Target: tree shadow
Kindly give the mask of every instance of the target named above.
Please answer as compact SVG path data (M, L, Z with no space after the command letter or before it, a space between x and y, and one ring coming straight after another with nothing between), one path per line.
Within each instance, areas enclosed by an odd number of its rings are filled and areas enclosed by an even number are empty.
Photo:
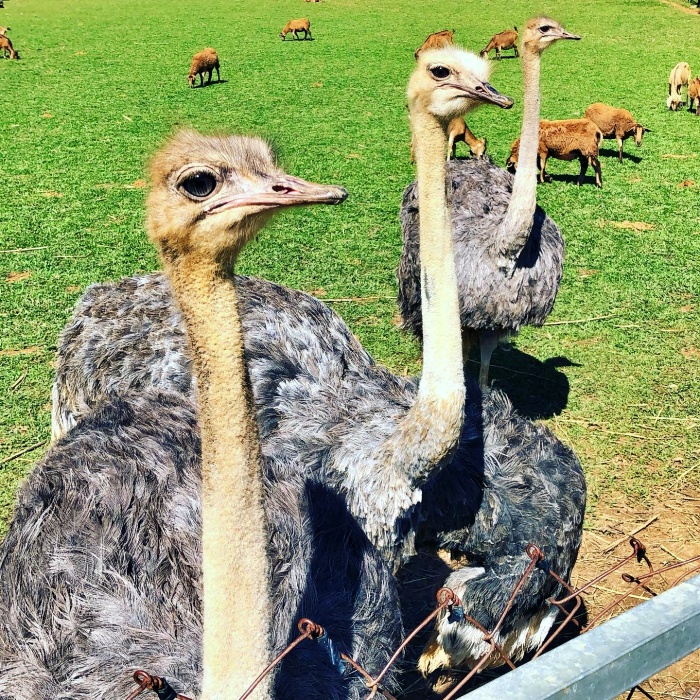
M601 156L618 158L618 151L610 148L600 149L598 154ZM643 158L624 151L623 152L623 160L626 159L630 160L636 164L641 162Z
M509 352L497 347L492 357L489 374L489 381L492 387L497 388L506 393L520 415L531 420L550 418L561 413L567 406L570 387L568 377L559 368L581 366L562 356L553 357L543 361L513 347ZM477 375L480 366L478 350L474 350L467 364L470 372Z

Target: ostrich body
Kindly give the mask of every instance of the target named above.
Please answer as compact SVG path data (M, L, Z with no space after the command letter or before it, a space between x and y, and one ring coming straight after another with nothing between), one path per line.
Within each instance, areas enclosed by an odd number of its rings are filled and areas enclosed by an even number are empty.
M564 251L564 241L558 228L536 203L537 171L536 164L539 127L539 89L540 55L555 40L580 38L568 33L555 21L547 18L536 18L527 23L523 32L522 57L525 88L521 148L525 149L526 168L517 172L514 178L487 159L459 161L449 164L447 188L450 195L450 205L460 297L460 310L465 356L476 335L481 349L480 385L486 387L491 355L499 340L527 324L542 325L552 309L562 275ZM405 189L400 216L403 234L403 250L397 273L399 286L398 303L405 327L420 337L422 323L416 241L419 211L415 182Z
M464 422L456 451L426 475L415 469L415 455L408 451L390 469L376 461L383 444L418 397L418 380L396 376L375 363L335 312L311 296L254 278L236 277L247 361L256 402L263 454L267 464L294 454L325 489L341 498L392 566L409 559L419 544L433 550L446 549L471 563L448 580L473 616L487 628L494 626L517 580L529 562L523 551L530 541L543 548L556 571L568 577L578 552L585 501L585 485L578 459L546 427L526 421L515 414L507 399L498 392L485 392L482 403L478 387L470 385L464 409ZM157 274L89 287L61 337L53 395L53 434L61 435L108 396L151 385L168 387L196 401L181 316L173 303L168 280ZM539 570L518 599L497 640L515 656L536 645L551 624L546 598L557 591ZM438 644L443 665L455 665L475 659L482 652L470 625L456 622ZM409 506L395 517L396 492ZM382 546L384 532L391 546Z
M177 690L206 698L239 698L268 660L297 635L295 622L305 614L322 623L336 643L376 672L385 664L402 633L393 578L342 503L330 497L290 458L262 463L244 363L238 306L229 271L242 245L258 231L276 208L299 204L343 201L346 192L286 176L275 164L267 143L242 137L203 137L187 132L173 140L154 160L148 218L150 235L157 243L183 315L198 383L199 409L179 392L146 387L106 399L53 446L20 489L17 510L0 552L0 696L18 699L122 697L134 688L131 673L141 666L167 678ZM298 648L254 692L255 699L361 698L365 682L342 676L319 645L309 644Z

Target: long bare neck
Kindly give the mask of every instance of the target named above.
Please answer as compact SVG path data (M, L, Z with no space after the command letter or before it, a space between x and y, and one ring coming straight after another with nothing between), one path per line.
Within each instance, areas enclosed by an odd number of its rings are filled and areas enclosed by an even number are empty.
M198 384L200 421L202 437L203 643L202 700L237 700L270 659L269 639L270 597L262 487L262 464L251 391L243 356L243 338L235 286L224 270L212 260L193 253L163 260L185 320ZM269 683L263 683L253 696L260 700L271 697Z
M513 190L505 216L499 227L494 243L498 267L505 271L512 271L519 255L527 241L532 227L536 206L537 170L537 158L539 139L540 99L540 54L523 45L522 58L524 85L524 109L517 170L514 181Z
M447 141L443 128L433 117L416 111L411 117L416 156L420 220L420 245L423 333L423 368L417 399L383 447L389 451L388 465L406 471L414 487L419 486L458 443L462 427L465 396L458 296L449 213L446 198L446 169L444 157Z

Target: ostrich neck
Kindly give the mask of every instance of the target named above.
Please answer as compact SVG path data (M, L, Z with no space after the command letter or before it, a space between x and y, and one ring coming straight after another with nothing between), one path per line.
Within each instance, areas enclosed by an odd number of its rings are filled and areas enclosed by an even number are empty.
M269 642L270 596L261 474L262 464L251 391L243 357L243 339L236 289L226 271L213 260L190 253L178 257L163 253L165 267L185 320L198 386L202 449L203 678L201 697L205 700L238 699L270 658ZM269 685L262 684L253 696L258 699L270 697Z
M419 487L444 458L449 455L458 442L462 426L465 396L458 296L449 213L446 198L446 169L444 155L447 144L443 126L431 116L415 111L411 116L415 147L420 213L420 245L423 330L423 370L416 400L383 446L390 451L388 459L394 469L407 471L412 489Z
M523 46L522 57L524 84L524 109L517 170L514 181L512 194L503 220L500 225L495 241L499 269L512 270L519 254L527 241L531 230L536 206L537 170L537 157L539 141L540 99L540 57L538 53Z

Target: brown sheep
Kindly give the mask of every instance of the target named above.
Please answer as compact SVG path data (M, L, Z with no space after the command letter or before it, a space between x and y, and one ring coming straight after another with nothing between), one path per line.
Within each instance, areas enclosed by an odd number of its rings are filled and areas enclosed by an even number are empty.
M430 34L419 48L414 53L415 58L418 59L419 54L423 51L432 48L440 48L453 45L453 36L456 30L442 30L442 31Z
M595 172L595 183L597 187L602 188L602 178L600 162L598 158L600 145L603 139L603 134L595 124L587 119L569 119L555 121L541 120L540 125L538 154L540 166L540 182L544 183L550 179L546 174L546 165L548 157L569 161L578 158L581 166L581 170L577 184L581 186L589 164ZM518 138L511 147L511 153L506 163L507 168L513 172L517 167L520 139Z
M688 83L688 92L689 108L691 112L693 109L693 105L695 102L695 114L700 117L700 77L695 77Z
M496 52L496 57L499 61L502 57L501 54L502 50L514 49L514 56L518 58L519 54L517 46L518 32L517 26L510 30L505 30L493 36L488 44L480 53L482 58L487 58L490 51L495 48Z
M486 151L486 140L483 138L476 138L469 128L464 118L460 117L450 120L448 127L448 150L447 159L454 158L456 151L456 143L462 141L468 146L472 155L477 158L482 158Z
M199 74L200 82L200 88L204 83L204 73L208 73L208 84L211 84L213 71L215 69L217 73L217 81L220 81L220 65L217 53L213 48L206 48L193 56L188 79L191 88L195 87L196 78Z
M601 103L593 103L585 111L584 116L596 124L603 134L603 138L608 139L616 138L618 146L618 162L623 163L623 141L632 136L638 148L642 145L643 134L651 130L640 125L628 110L617 108Z
M16 60L20 58L18 52L14 48L10 40L7 36L3 35L0 38L0 55Z
M290 20L284 27L280 34L281 40L285 40L287 34L292 33L295 39L299 39L298 32L303 31L304 33L304 39L312 39L310 28L310 20L307 18L302 18L300 19Z
M671 71L669 78L669 95L666 102L668 108L672 111L677 111L681 104L687 101L682 99L682 86L688 85L691 77L691 69L688 63L684 62L679 62Z

